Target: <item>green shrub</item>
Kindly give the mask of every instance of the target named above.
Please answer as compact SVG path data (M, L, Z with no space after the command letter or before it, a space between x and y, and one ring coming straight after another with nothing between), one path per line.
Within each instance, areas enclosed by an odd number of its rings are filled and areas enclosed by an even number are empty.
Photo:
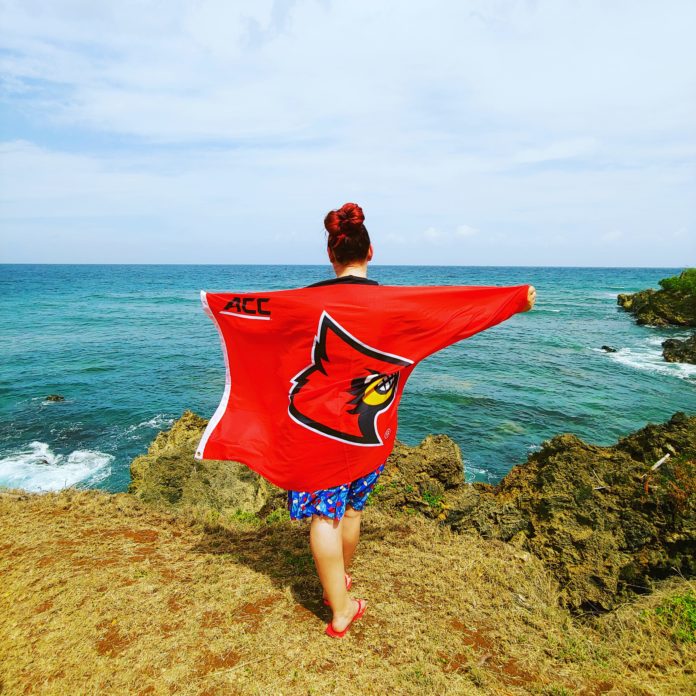
M673 292L696 293L696 268L688 268L677 276L665 278L660 280L659 283L662 289Z
M442 495L433 493L426 490L422 495L422 499L431 507L440 507L442 499Z
M675 639L680 642L689 643L696 642L696 593L692 592L688 592L683 595L676 595L668 599L655 609L655 612L664 624L672 629L672 633Z
M238 509L232 513L228 516L229 522L239 522L249 524L260 524L261 520L256 514Z
M275 524L290 520L290 516L289 511L285 508L280 508L273 510L265 519L266 524Z

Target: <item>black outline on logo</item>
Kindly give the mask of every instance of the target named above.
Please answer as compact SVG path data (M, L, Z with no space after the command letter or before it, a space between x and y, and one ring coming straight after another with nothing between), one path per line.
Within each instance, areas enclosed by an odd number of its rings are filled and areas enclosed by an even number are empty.
M331 330L347 343L361 353L370 357L402 367L412 365L413 361L398 355L383 352L364 343L352 335L346 330L324 310L320 315L317 332L312 348L312 362L291 379L292 386L289 393L289 400L288 413L298 424L327 437L360 446L378 446L383 444L377 429L377 419L393 402L393 397L380 409L374 414L373 427L375 440L369 440L364 436L360 437L337 430L310 418L303 414L295 407L293 398L307 382L310 374L315 371L319 371L327 375L322 362L330 360L326 352L326 340L327 332ZM396 395L399 374L395 372L396 378L393 395Z

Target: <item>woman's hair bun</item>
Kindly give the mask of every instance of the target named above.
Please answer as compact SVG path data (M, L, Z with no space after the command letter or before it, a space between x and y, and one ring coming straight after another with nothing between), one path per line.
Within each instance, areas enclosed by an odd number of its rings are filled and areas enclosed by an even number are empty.
M351 236L352 233L361 229L365 219L363 212L360 206L355 203L345 203L340 209L330 211L327 215L324 222L326 230L332 235Z

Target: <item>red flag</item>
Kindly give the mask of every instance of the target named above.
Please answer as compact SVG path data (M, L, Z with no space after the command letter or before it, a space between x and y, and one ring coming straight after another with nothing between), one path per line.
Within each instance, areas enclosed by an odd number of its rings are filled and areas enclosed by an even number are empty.
M502 322L526 308L529 285L507 286L395 286L362 284L340 284L276 291L248 293L200 293L204 309L218 327L226 366L226 387L221 401L207 427L195 454L195 459L234 460L244 464L281 488L302 491L314 491L350 482L376 469L391 454L397 429L397 408L407 379L418 362L441 349Z

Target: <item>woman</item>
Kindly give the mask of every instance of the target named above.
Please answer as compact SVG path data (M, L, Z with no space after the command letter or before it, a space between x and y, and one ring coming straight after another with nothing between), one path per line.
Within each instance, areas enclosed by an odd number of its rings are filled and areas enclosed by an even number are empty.
M333 614L331 622L326 626L326 634L335 637L343 637L352 623L363 615L367 604L365 600L350 597L348 592L353 582L348 572L359 538L362 511L385 465L384 461L377 469L365 476L335 487L311 492L288 491L288 508L292 519L311 517L310 532L310 545L319 577L324 590L324 601L331 607ZM324 222L328 234L327 252L337 278L317 282L308 287L336 284L355 283L378 285L376 281L367 278L367 265L374 255L367 228L365 228L363 210L356 203L347 203L339 209L329 212ZM530 286L526 311L534 305L535 289Z
M332 488L311 492L288 491L288 506L292 520L311 516L310 545L320 580L324 589L324 602L332 607L333 617L325 632L332 637L343 637L351 623L362 616L366 607L366 600L351 598L348 593L353 581L348 573L359 538L362 510L384 467L384 462L375 471L354 481ZM378 285L377 281L367 278L367 264L372 259L373 251L361 208L353 203L346 203L341 209L329 212L324 222L328 234L327 250L337 278L317 282L308 287L340 283L358 283Z

